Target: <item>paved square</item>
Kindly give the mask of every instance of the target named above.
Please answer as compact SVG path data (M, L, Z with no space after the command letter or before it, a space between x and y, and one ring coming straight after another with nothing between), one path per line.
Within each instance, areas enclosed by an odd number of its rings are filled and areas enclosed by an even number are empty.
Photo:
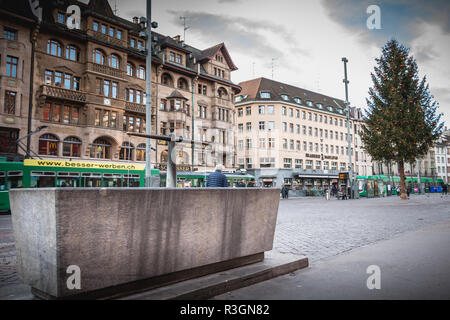
M322 259L328 258L356 248L361 247L383 240L390 239L402 233L419 229L426 226L450 220L450 196L444 198L439 195L423 196L417 196L413 195L410 200L403 201L396 197L351 200L343 201L334 199L327 201L322 198L300 198L285 200L280 200L279 212L275 234L274 251L308 256L311 265ZM14 242L11 219L10 215L2 215L0 219L0 300L2 296L2 289L22 284L16 273L16 264Z

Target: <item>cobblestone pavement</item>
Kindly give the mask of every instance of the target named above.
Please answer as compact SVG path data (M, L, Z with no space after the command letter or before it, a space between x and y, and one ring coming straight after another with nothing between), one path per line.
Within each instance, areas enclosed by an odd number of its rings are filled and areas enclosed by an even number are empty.
M323 199L309 198L301 198L285 200L280 200L280 205L274 241L274 250L284 253L288 252L294 254L304 255L308 257L311 265L319 260L333 256L355 248L367 245L382 240L391 238L401 233L418 229L424 226L438 223L450 219L450 195L441 199L441 195L423 196L411 195L410 200L402 201L396 196L390 197L342 201L334 199L327 201Z
M16 269L16 259L15 252L14 239L12 229L11 216L7 215L0 215L0 288L4 286L21 283L17 276Z
M311 265L322 259L330 257L355 248L363 246L385 239L389 239L398 234L408 231L416 230L424 226L438 223L450 219L450 196L443 198L437 195L429 196L413 196L407 201L402 201L397 197L353 200L342 201L334 199L327 201L322 198L292 198L288 200L280 200L280 204L273 250L308 256ZM16 263L14 241L12 230L11 215L0 215L0 288L21 283L16 272Z

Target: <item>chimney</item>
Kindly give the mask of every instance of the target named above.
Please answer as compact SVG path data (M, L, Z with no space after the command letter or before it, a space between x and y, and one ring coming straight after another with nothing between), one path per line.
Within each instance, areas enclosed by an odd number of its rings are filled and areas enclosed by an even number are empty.
M136 16L132 18L133 23L135 24L139 24L139 18Z
M173 37L173 41L174 40L178 42L180 41L180 35L177 35Z

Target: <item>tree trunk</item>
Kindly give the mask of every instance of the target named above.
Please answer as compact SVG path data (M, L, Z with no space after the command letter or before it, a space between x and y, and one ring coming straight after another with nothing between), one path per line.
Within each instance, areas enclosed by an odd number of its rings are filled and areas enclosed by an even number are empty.
M401 196L400 196L402 200L406 200L407 199L406 192L406 185L404 169L404 164L403 160L402 160L398 162L400 175L400 188Z

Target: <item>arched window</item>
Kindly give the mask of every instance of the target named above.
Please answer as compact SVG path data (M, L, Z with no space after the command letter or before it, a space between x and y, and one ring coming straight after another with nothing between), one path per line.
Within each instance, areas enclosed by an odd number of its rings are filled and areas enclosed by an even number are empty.
M128 142L123 142L120 152L119 157L120 160L132 160L132 155L134 147L133 144L132 144Z
M127 63L127 75L133 77L135 76L136 72L135 66L131 63Z
M144 143L140 144L139 144L136 149L136 161L145 161L146 151L146 144Z
M178 81L178 85L177 86L179 89L188 90L188 83L186 79L182 78L181 77Z
M67 45L66 50L66 59L68 59L74 61L79 61L80 59L80 52L79 48L73 45Z
M146 71L144 66L140 65L139 67L138 65L137 71L137 75L136 73L137 78L145 80L146 78Z
M120 68L120 60L119 56L115 54L111 54L111 56L109 58L109 65L111 68L118 69Z
M50 39L47 43L47 54L49 54L55 56L62 57L62 46L60 42L56 40Z
M221 98L227 98L228 94L227 90L222 87L221 86L218 90L218 97Z
M164 85L168 86L173 87L173 80L171 76L167 73L164 73L161 77L161 83Z
M51 134L43 134L39 139L39 154L44 155L50 155L57 156L58 154L58 148L59 140L55 135Z
M169 151L165 150L161 152L160 161L162 163L167 163L168 159L168 152Z
M91 158L106 159L110 159L111 157L111 150L112 146L110 142L106 139L104 138L97 138L93 143L91 149L90 156Z
M63 156L68 157L80 157L81 153L81 146L82 144L81 140L76 137L67 137L63 142Z
M99 49L94 49L93 52L93 61L94 63L104 65L105 63L105 55L103 51Z

